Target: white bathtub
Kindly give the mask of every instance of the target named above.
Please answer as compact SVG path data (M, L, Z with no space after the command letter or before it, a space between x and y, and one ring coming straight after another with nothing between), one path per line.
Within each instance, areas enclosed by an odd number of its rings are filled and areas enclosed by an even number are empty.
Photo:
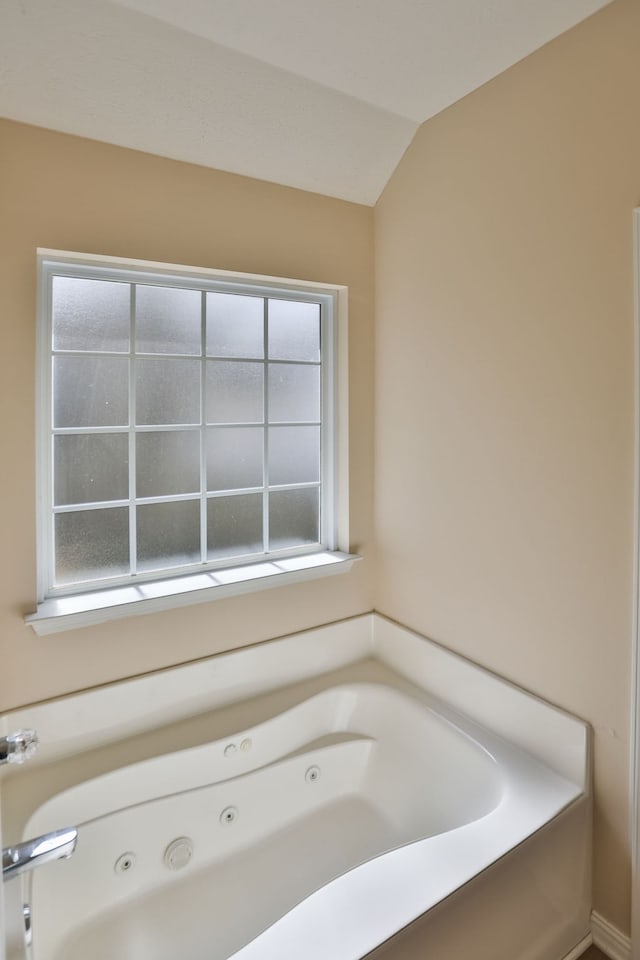
M553 921L517 955L559 960L588 930L588 864L587 737L584 725L418 637L379 618L367 617L64 700L44 705L9 720L54 729L35 766L5 782L4 842L77 824L80 837L75 855L6 884L9 960L25 957L19 918L23 901L32 904L34 960L228 960L358 960L378 948L387 956L437 955L426 949L442 935L442 909L448 903L447 941L452 952L464 924L473 936L472 912L462 902L483 876L490 889L505 862L504 930L523 925L513 913L514 859L534 861L554 833L546 878L523 867L522 884L555 883ZM487 913L494 937L508 952L514 948ZM503 958L495 943L486 956ZM389 939L421 917L401 938ZM558 904L564 909L564 924L557 923ZM566 847L560 870L556 858Z

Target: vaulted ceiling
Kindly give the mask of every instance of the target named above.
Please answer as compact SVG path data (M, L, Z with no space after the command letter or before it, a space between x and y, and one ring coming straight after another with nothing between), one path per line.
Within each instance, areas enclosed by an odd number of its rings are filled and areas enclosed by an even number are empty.
M2 0L0 7L0 115L91 138L367 204L374 204L420 124L605 5L607 0L245 0Z

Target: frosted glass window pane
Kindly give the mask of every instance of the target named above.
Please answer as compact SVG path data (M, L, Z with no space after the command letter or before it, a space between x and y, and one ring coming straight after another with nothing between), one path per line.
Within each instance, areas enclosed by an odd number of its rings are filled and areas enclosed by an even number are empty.
M206 410L208 423L251 423L263 421L263 384L264 368L262 363L219 361L207 361L207 401Z
M287 427L272 427L269 432L269 481L270 485L316 482L320 481L320 427Z
M270 363L269 368L269 422L320 421L320 366L301 366L290 364Z
M207 489L211 491L258 487L263 485L263 428L245 428L222 427L207 430Z
M54 362L54 426L61 427L127 426L128 421L128 359L106 358L55 357Z
M136 290L136 351L142 353L168 353L201 355L201 292L194 290L178 289L153 286L137 285Z
M55 518L55 574L54 581L56 585L124 575L129 574L129 524L127 507L118 507L58 514Z
M196 563L201 560L200 539L200 502L196 500L167 503L139 505L136 512L138 570L143 571L166 568Z
M301 490L271 492L269 496L270 549L274 550L319 543L319 493L317 488L308 488Z
M128 352L130 339L130 287L128 283L64 277L52 277L53 349L58 350Z
M235 557L263 552L263 534L262 493L211 498L207 501L208 543L208 560L215 560L227 557Z
M206 306L207 328L206 344L207 354L211 356L260 358L264 357L264 298L208 292Z
M190 431L154 432L139 433L136 436L136 491L138 497L151 497L200 492L200 436L198 432Z
M320 358L320 304L268 299L268 320L269 358L311 361L318 362Z
M126 434L99 434L95 435L68 435L54 437L54 504L60 505L128 499L129 493L128 466L128 438Z
M200 420L200 362L195 360L167 359L158 360L141 359L136 362L136 423L141 424L198 424Z

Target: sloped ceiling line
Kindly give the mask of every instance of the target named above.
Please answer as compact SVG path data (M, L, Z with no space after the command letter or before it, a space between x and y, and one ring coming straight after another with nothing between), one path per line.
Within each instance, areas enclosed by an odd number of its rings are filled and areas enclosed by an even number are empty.
M606 4L606 0L401 0L192 0L3 0L0 16L0 113L8 118L366 204L374 204L421 123Z

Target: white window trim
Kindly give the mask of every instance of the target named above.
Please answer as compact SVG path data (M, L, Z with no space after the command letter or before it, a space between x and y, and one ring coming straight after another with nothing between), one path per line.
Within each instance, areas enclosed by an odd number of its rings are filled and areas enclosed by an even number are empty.
M187 266L44 249L37 249L40 282L38 292L38 356L36 414L37 447L36 451L38 548L37 555L38 583L38 602L36 612L24 618L38 634L51 633L128 616L157 611L348 571L357 557L349 555L348 434L348 366L347 287ZM41 267L51 263L95 269L109 279L109 270L129 270L170 281L172 277L183 282L200 279L233 286L240 283L275 292L291 292L331 298L333 313L329 348L331 355L328 411L334 438L332 448L322 450L330 465L326 513L334 518L332 528L323 528L323 545L307 552L296 550L287 558L260 557L251 563L189 573L169 572L163 578L115 584L101 589L74 589L73 593L47 591L50 579L49 560L42 548L44 525L50 523L51 506L45 493L44 479L49 471L48 421L50 398L50 334L47 323L42 322L42 312L49 310L47 272Z
M348 572L359 556L337 551L322 551L311 554L274 561L264 561L249 565L132 585L109 588L102 590L46 600L38 605L36 613L24 618L39 636L137 615L164 611L175 608L297 583Z

